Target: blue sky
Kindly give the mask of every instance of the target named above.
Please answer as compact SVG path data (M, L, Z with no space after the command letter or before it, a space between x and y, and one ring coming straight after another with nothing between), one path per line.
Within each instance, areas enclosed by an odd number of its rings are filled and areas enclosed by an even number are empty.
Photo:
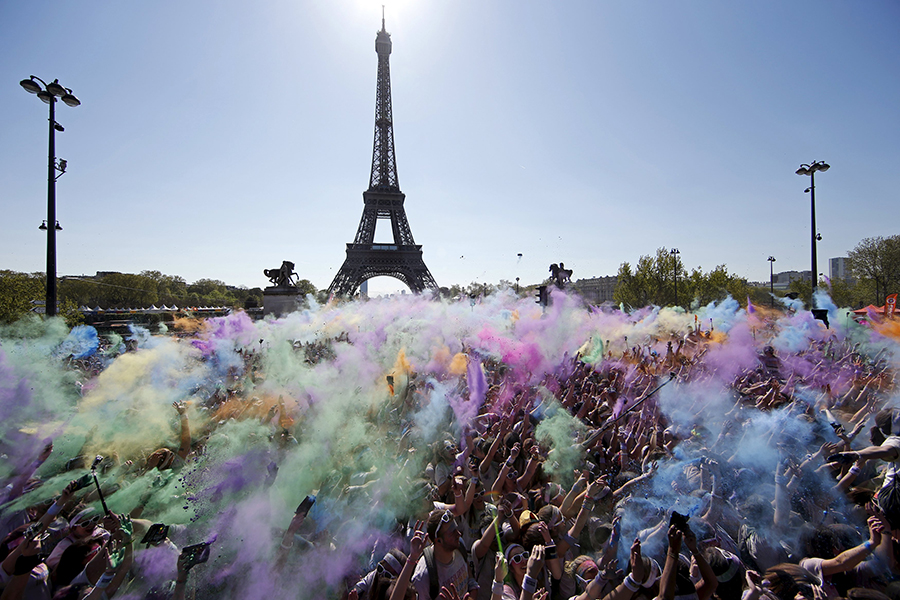
M292 259L300 276L324 289L332 279L357 228L371 163L377 57L373 46L383 3L394 47L391 59L395 142L400 184L413 233L438 284L544 279L549 263L564 261L577 278L616 274L620 264L662 247L677 247L687 268L722 265L753 280L768 280L768 255L776 256L776 270L810 269L809 179L793 174L801 163L825 159L833 168L816 180L820 272L867 236L898 234L900 6L896 1L629 1L415 0L67 2L0 1L0 133L0 269L44 271L46 237L36 228L46 216L47 107L17 84L31 74L69 86L84 104L76 108L58 105L57 154L70 165L58 182L59 274L155 269L193 281L204 276L254 288L268 284L261 271ZM379 278L369 284L375 293L403 288L396 280ZM387 226L375 238L388 239Z

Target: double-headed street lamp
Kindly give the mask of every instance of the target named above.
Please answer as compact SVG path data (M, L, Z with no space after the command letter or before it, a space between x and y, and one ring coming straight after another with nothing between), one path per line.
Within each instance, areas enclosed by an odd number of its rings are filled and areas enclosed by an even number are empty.
M771 307L774 308L774 299L775 301L774 292L774 263L776 260L774 256L769 256L767 260L770 262L770 287L771 303Z
M674 248L669 251L673 258L674 265L673 269L674 275L675 301L675 305L678 306L678 291L677 282L678 260L678 256L681 252L676 248Z
M815 161L810 164L802 164L800 168L795 173L803 176L810 176L811 180L810 187L804 190L811 194L811 271L813 302L815 293L817 289L817 241L821 239L816 230L815 205L815 188L814 175L816 171L826 172L831 166L823 161Z
M46 309L47 316L55 316L57 312L56 249L56 231L61 229L56 218L55 185L56 179L64 173L66 168L66 161L55 159L55 131L65 131L55 120L55 104L58 98L71 107L79 106L81 102L72 94L72 90L61 86L56 79L50 85L34 75L28 79L22 80L19 84L28 92L37 95L39 99L49 105L49 141L48 164L48 218L40 228L47 230Z

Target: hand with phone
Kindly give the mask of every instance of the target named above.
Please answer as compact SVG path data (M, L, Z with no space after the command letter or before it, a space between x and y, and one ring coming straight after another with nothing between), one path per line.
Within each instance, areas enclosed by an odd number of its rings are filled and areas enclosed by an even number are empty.
M308 495L298 506L287 530L285 534L285 541L293 537L299 530L308 514L309 511L317 499L314 495Z
M301 502L297 509L294 514L306 516L316 500L316 496L312 495L307 495L305 499Z
M146 544L149 546L158 546L166 539L169 530L169 526L161 523L158 523L151 526L140 542L142 544Z
M183 569L185 573L198 564L202 564L208 561L210 553L210 543L204 542L202 543L193 545L184 548L179 557L178 562L179 570Z

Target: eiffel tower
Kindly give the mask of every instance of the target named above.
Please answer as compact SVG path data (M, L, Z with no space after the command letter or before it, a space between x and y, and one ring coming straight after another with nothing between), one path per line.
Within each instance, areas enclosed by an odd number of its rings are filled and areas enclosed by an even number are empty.
M382 30L377 33L375 46L378 57L378 72L373 156L369 189L363 193L364 209L354 241L346 245L346 258L328 289L329 294L352 295L364 281L376 276L389 276L398 279L408 286L413 293L420 293L427 289L437 289L437 285L422 257L422 246L415 244L404 208L405 195L400 191L395 160L392 120L389 57L392 46L390 36L382 18ZM377 219L390 219L393 238L392 243L376 243L374 239Z

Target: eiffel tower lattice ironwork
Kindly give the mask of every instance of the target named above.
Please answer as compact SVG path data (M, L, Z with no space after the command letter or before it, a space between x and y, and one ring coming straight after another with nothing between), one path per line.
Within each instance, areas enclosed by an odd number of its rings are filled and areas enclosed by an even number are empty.
M378 70L373 157L369 189L363 193L364 209L354 241L347 244L345 260L328 289L329 293L340 295L352 295L364 281L376 276L390 276L400 280L416 294L438 286L422 258L422 246L415 243L404 209L405 194L400 191L395 158L392 119L389 58L392 46L390 36L386 31L383 17L381 30L376 34L376 51L378 58ZM393 241L389 243L376 243L374 239L377 219L390 219Z

